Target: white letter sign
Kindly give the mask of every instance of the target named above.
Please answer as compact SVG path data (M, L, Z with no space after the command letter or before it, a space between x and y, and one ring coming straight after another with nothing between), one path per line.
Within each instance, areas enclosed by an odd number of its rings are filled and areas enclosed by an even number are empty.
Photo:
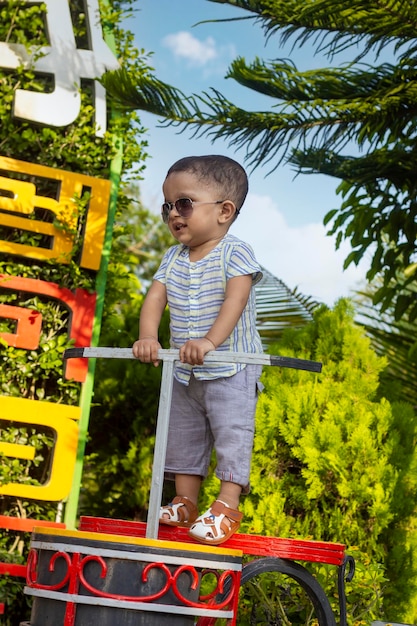
M54 76L54 90L50 93L42 93L20 89L16 90L14 105L14 115L19 118L29 120L50 126L66 126L75 121L79 115L81 102L80 91L80 78L94 79L94 87L96 135L103 136L106 129L106 113L105 90L97 80L106 70L117 69L119 65L117 60L103 39L101 27L98 0L87 0L87 24L90 50L77 49L74 34L68 0L44 0L47 7L47 29L50 45L28 52L24 45L0 42L0 66L11 69L21 66L30 67L37 72ZM27 4L39 3L39 0L26 0Z

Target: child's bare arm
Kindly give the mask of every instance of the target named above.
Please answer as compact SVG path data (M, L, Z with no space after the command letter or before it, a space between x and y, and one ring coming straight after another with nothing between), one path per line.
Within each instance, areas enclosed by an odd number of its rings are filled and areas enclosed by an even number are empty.
M204 360L204 355L211 350L215 349L229 337L237 323L247 303L252 285L252 275L243 275L237 277L231 278L227 283L224 301L220 309L217 317L211 328L204 338L188 341L180 348L180 358L182 362L186 362L192 364L202 364Z
M156 367L159 363L158 358L158 351L161 347L158 338L158 331L162 315L167 303L166 288L164 284L159 281L154 280L145 298L141 311L139 327L139 338L133 345L132 349L134 356L144 362L152 362Z

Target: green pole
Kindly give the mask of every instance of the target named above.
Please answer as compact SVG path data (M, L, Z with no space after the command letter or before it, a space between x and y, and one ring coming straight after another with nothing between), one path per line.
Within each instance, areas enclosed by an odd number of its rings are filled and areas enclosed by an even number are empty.
M121 137L113 134L113 143L116 153L110 164L110 177L111 187L108 212L108 216L102 257L96 281L96 287L97 301L92 336L92 346L96 347L99 342L103 312L108 269L117 204L118 193L123 161L123 142ZM76 460L71 491L65 505L64 523L70 528L75 528L77 518L78 504L81 485L85 449L87 441L90 412L93 393L95 367L96 359L90 359L86 379L82 386L80 401L81 414L79 425L79 435ZM115 41L112 31L105 27L104 32L105 41L115 54ZM117 114L112 110L112 117Z

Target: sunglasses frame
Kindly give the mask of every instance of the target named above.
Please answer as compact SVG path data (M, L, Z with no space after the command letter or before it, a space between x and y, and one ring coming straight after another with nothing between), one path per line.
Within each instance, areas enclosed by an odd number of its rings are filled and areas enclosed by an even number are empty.
M164 222L168 225L170 213L174 207L175 208L180 217L187 219L192 216L193 210L193 204L220 204L224 202L224 200L210 201L194 201L190 198L186 197L182 197L173 202L164 202L161 207L161 216ZM187 201L190 205L182 208L178 203L182 202Z

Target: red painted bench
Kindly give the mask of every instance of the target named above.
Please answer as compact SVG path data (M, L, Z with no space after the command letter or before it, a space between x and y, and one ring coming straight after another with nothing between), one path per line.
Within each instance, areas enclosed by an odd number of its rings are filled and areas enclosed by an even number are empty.
M242 550L246 555L284 558L287 559L331 564L339 566L343 564L345 557L345 546L342 544L305 540L270 537L236 533L220 547ZM107 518L80 517L79 531L86 531L121 535L141 538L145 538L146 524L142 522L137 522L111 519ZM199 544L189 537L187 528L183 528L159 525L158 539Z
M346 626L346 609L345 582L350 581L354 573L354 559L346 554L344 544L307 540L269 537L237 533L220 547L242 550L245 555L259 557L244 565L241 582L243 584L255 576L268 572L276 571L288 575L303 587L315 607L320 626L337 626L327 596L314 577L301 565L295 561L329 564L337 566L338 570L339 618L340 626ZM140 538L146 538L146 524L142 522L127 521L107 518L80 517L79 531L119 535ZM158 540L197 543L188 536L188 529L161 525L158 531ZM210 626L216 622L204 617L198 621L198 626Z

